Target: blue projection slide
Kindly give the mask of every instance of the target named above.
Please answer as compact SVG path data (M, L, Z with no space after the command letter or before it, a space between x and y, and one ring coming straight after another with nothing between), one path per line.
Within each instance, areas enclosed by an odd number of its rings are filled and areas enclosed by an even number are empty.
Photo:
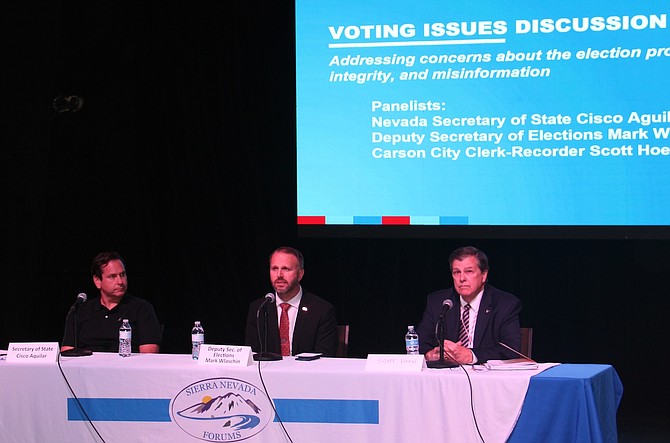
M413 225L584 226L670 226L670 41L668 0L634 1L619 0L568 2L416 0L296 0L297 188L298 223L335 225L384 224L384 220Z

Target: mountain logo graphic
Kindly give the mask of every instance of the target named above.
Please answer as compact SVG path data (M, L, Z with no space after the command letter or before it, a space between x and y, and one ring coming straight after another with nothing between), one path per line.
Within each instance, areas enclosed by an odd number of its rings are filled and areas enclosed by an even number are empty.
M264 392L255 386L243 380L231 378L213 378L196 381L183 389L173 398L170 408L172 419L183 431L200 440L214 442L232 442L244 440L261 432L274 417L274 409Z

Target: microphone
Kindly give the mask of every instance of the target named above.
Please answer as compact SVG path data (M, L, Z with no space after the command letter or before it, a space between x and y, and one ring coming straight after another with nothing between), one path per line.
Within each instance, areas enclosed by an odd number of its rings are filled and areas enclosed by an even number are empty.
M70 311L73 311L77 309L80 304L84 303L87 299L87 294L83 293L78 293L77 298L73 304L70 309Z
M66 318L66 323L69 318L72 317L72 322L74 343L74 347L70 349L60 352L59 356L72 357L88 356L92 355L92 351L85 349L81 349L77 347L78 343L77 334L77 321L76 319L78 306L83 303L87 300L87 294L83 293L79 293L75 301L71 307Z
M431 361L426 362L428 368L434 368L438 369L455 367L459 366L458 363L445 360L444 356L445 352L444 345L444 317L448 310L453 307L453 301L449 299L445 299L443 302L441 311L436 326L436 334L438 341L439 350L440 356L439 360Z
M453 303L452 300L448 299L445 299L443 302L442 308L441 312L440 317L442 317L446 314L449 309L453 307Z
M268 319L267 305L275 301L275 294L271 293L267 293L257 312L257 331L259 339L260 352L254 354L253 359L257 361L273 361L282 360L283 357L279 354L268 352L267 351ZM261 329L260 314L264 307L263 327ZM264 335L260 334L263 329Z
M260 306L258 310L259 313L266 305L275 301L275 294L271 293L267 293L264 300Z

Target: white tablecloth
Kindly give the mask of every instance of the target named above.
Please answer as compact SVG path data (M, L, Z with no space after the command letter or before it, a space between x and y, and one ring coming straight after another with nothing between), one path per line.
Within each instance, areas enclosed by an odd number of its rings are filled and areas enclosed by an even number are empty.
M260 375L258 365L235 367L199 365L187 355L145 354L122 358L115 354L97 353L89 357L61 358L61 365L68 382L87 410L90 405L93 425L107 442L158 442L221 441L274 442L288 441L284 428L294 442L406 442L410 441L443 442L480 442L479 431L486 443L505 442L513 429L522 407L530 377L552 365L543 365L536 371L480 371L456 369L425 369L420 372L374 372L365 370L365 360L324 358L313 361L297 361L292 358L274 362L262 362ZM79 413L57 364L29 364L0 362L1 416L0 428L3 442L73 442L100 441L91 425ZM264 385L276 406L283 424L275 420L268 401L257 416L271 417L260 431L260 426L235 430L208 413L199 415L185 409L217 395L235 392L244 407L254 402L263 406ZM225 408L232 405L231 397L226 397ZM237 386L243 386L242 395L237 395Z

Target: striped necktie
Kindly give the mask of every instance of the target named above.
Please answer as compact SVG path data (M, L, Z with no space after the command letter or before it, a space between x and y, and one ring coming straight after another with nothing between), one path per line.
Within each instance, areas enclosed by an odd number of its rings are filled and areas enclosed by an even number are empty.
M469 346L469 316L470 306L471 305L467 304L463 306L460 328L459 337L459 342L462 346L467 347Z

